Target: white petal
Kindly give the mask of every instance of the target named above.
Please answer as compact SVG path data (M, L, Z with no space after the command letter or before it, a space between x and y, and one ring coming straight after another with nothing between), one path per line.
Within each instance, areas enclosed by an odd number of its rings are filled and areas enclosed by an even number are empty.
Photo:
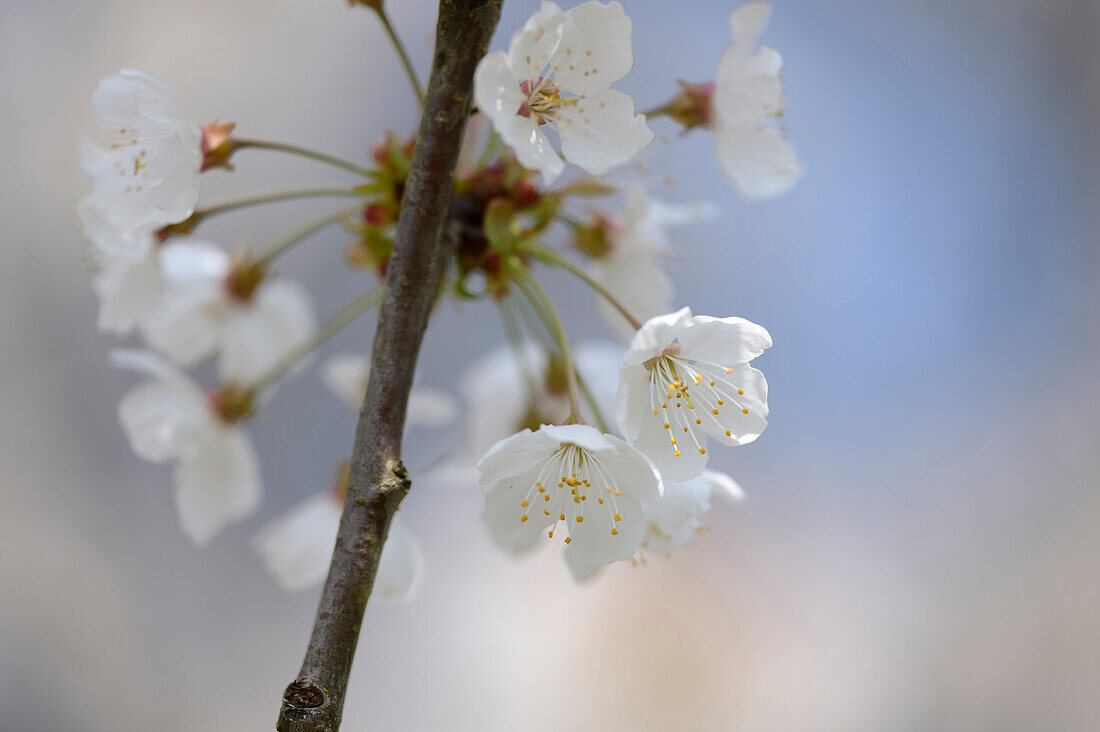
M414 596L423 567L422 553L418 542L398 515L392 521L382 551L372 589L370 598L372 602L399 603L408 601Z
M368 357L360 354L337 354L327 359L321 367L321 376L326 385L351 409L357 411L362 405L366 390L370 366Z
M740 55L736 48L728 49L721 58L716 73L715 89L712 103L716 125L752 125L780 115L784 108L782 85L779 76L782 66L782 59L778 52L768 47L762 47L758 52L750 56Z
M181 460L175 472L175 498L182 528L187 536L196 544L203 545L228 524L243 519L253 512L259 503L261 490L258 460L248 438L240 428L222 428L202 442L194 453Z
M160 266L156 252L150 247L145 256L104 255L104 260L93 282L93 287L100 300L100 307L97 324L101 330L121 335L129 332L159 306L161 295Z
M406 427L440 427L448 425L454 421L458 413L458 403L446 390L430 387L413 387L409 394L406 419Z
M190 216L198 200L200 185L199 174L203 159L200 146L201 134L197 127L184 135L175 134L160 141L149 156L147 169L148 177L142 184L150 205L162 215L167 222L179 222Z
M173 128L188 122L180 97L167 81L153 72L142 69L123 69L118 73L101 80L91 99L92 108L99 122L105 126L122 128L146 134L155 133L162 127Z
M166 283L170 286L181 286L214 282L220 285L229 273L231 264L229 255L214 243L193 237L175 237L160 248L161 263Z
M650 379L648 371L641 365L623 366L620 370L620 377L615 406L616 420L623 435L630 443L636 441L641 433L643 422L648 421L653 409L660 407L652 404Z
M701 417L705 431L712 437L728 445L745 445L757 439L767 426L767 383L762 373L747 364L737 364L729 369L698 364L697 368L712 380L721 391L715 394L714 389L705 382L693 388L697 395L697 402L706 402L706 407L698 403L695 412ZM716 399L723 399L725 403L719 406ZM718 411L717 415L713 414L714 408Z
M532 118L515 115L498 123L494 120L495 125L505 143L511 147L521 165L527 168L541 173L543 184L547 186L554 182L564 169L564 163L558 153L554 150L545 134Z
M637 429L637 437L631 444L652 461L666 480L680 482L689 480L699 475L706 466L708 455L699 451L707 445L707 436L702 426L694 423L693 412L699 411L674 407L674 403L662 402L656 399L658 414L654 415L651 410L640 419ZM660 408L661 403L668 403L668 408ZM663 425L667 423L671 426L666 429ZM647 406L654 402L646 400ZM684 427L688 428L687 432L682 431Z
M666 482L664 494L660 502L643 506L647 522L655 523L666 531L670 531L708 512L711 506L710 500L712 485L707 476L715 471L704 471L701 475L691 480L683 482ZM727 478L724 474L716 473Z
M118 227L102 208L88 196L79 201L77 212L80 231L98 250L110 255L124 255L134 258L144 258L155 245L151 232L132 232Z
M653 133L647 127L644 115L636 115L634 102L629 96L616 90L607 90L595 96L580 100L576 106L563 107L559 113L559 128L563 157L594 175L603 175L612 169L629 161L653 139Z
M588 561L582 552L578 553L575 548L570 543L563 552L563 559L574 581L578 584L584 584L589 582L596 578L603 568L603 565L595 564Z
M560 443L542 430L534 432L529 429L524 430L500 441L493 445L477 464L480 485L488 487L529 471L535 466L542 463L558 448Z
M213 428L213 418L204 395L192 384L182 381L150 381L140 385L128 392L119 403L118 417L132 449L140 458L160 464L193 453Z
M326 576L338 529L342 506L331 491L311 496L266 526L253 540L253 546L267 569L276 579L283 589L293 591L319 584Z
M586 341L576 345L573 350L574 359L578 371L590 390L601 413L607 419L613 420L616 394L619 381L618 366L622 356L622 347L614 342L606 341ZM591 414L591 409L586 399L581 399L582 417L589 423L595 423L595 415Z
M192 365L213 354L219 342L223 321L230 307L221 286L212 283L206 287L167 288L162 295L157 310L141 323L143 334L151 345L182 365Z
M606 451L614 451L616 446L611 436L601 434L599 430L589 425L576 424L562 425L544 425L540 426L539 433L547 436L558 444L567 443L575 445L593 453L602 453Z
M764 350L772 346L772 340L767 330L761 326L739 317L716 318L708 316L694 316L689 328L677 335L684 358L726 366L747 362L762 354Z
M683 333L692 322L692 314L690 308L686 307L674 312L651 318L643 324L634 336L621 362L621 367L632 366L639 366L650 359L661 355L665 349Z
M637 550L645 531L645 523L641 504L636 500L623 496L614 499L614 509L620 516L619 521L613 521L609 509L590 507L584 511L584 521L569 525L570 547L582 562L598 565L602 565L630 558ZM618 534L610 533L614 527ZM605 506L609 507L612 499Z
M513 84L518 80L525 80L533 83L538 81L558 46L562 36L564 22L567 15L553 2L544 1L538 11L530 17L523 27L513 34L507 56L510 67L513 71Z
M520 87L520 81L510 66L506 53L498 51L487 55L479 62L475 74L475 85L474 90L475 100L479 110L490 118L499 131L502 124L515 116L526 99Z
M731 11L729 18L734 45L747 49L751 48L769 20L772 6L771 2L747 2Z
M723 172L745 199L752 201L768 199L786 192L801 178L802 168L790 145L777 130L769 127L732 127L718 126L715 130L715 154Z
M308 339L317 325L309 291L299 283L283 279L261 282L249 303L235 307L225 321L221 337L221 352L219 360L219 374L223 379L241 384L251 384L262 376L294 348Z
M705 470L700 478L707 482L712 492L712 496L716 495L731 504L737 504L745 500L745 493L736 481L726 473L714 470Z
M557 522L558 516L546 514L542 501L537 500L538 492L534 484L543 476L546 458L538 462L522 464L521 472L507 476L502 480L489 484L482 478L481 483L488 486L485 497L485 518L493 538L504 549L514 552L521 552L531 549L540 538L540 534L549 526ZM548 504L552 514L557 507L553 504ZM524 500L528 501L528 506L521 505ZM525 521L521 519L525 515L529 518Z
M663 489L661 476L647 457L624 441L611 435L603 435L604 439L614 445L611 451L602 452L597 455L601 469L612 478L625 497L644 502L660 501Z
M632 51L632 22L619 2L612 2L606 5L592 0L566 11L561 40L551 61L555 74L555 80L561 89L582 96L592 97L609 89L612 84L625 76L633 68L634 62Z

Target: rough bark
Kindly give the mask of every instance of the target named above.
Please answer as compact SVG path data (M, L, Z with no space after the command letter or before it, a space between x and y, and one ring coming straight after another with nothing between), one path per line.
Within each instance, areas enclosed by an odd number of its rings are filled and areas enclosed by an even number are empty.
M392 516L410 488L410 479L399 457L408 397L421 341L438 287L442 267L441 236L453 188L453 175L471 102L473 71L486 50L498 20L502 0L440 0L434 62L403 203L374 341L371 373L359 419L351 462L349 483L335 547L306 655L297 678L286 689L276 729L282 732L335 732L340 724L346 689L364 613Z

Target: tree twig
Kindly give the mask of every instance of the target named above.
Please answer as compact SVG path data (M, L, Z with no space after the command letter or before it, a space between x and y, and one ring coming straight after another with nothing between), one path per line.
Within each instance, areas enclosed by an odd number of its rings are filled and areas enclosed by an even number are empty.
M502 0L440 0L433 68L399 220L393 256L387 271L386 286L373 346L372 366L352 453L348 488L336 543L309 644L299 675L286 689L277 727L281 732L334 732L339 728L347 684L364 613L389 525L411 482L400 458L401 439L412 376L429 313L437 295L442 266L440 239L453 188L453 176L466 120L469 114L473 75L497 24Z

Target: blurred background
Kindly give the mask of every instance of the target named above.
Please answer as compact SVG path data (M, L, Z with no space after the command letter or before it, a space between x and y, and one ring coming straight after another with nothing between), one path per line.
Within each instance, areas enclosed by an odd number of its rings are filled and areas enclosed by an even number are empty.
M401 512L424 546L427 571L411 605L369 607L344 719L348 730L609 730L1092 730L1100 713L1100 364L1098 312L1100 5L1092 0L780 0L763 40L786 58L787 130L808 171L793 193L767 205L744 205L717 171L708 133L679 138L667 121L653 124L676 145L650 162L679 183L656 194L675 201L712 200L723 210L719 222L680 230L676 282L697 312L742 315L768 326L777 345L759 361L771 385L771 427L757 443L713 456L749 493L742 507L719 506L706 518L710 533L693 549L643 568L615 566L593 585L575 588L554 549L520 562L495 549L480 518L481 490L413 490ZM98 79L128 65L152 68L172 80L194 120L233 119L242 135L296 141L360 160L385 129L411 130L415 105L374 17L335 1L4 0L0 6L0 81L6 101L0 155L0 730L272 730L282 689L297 671L316 609L317 591L282 593L253 556L248 540L265 522L326 485L351 444L354 417L311 375L292 380L250 430L264 462L265 498L260 512L198 551L181 535L170 495L170 473L130 454L114 413L134 376L111 371L71 211L87 185L77 173L74 140L98 132L87 102ZM630 2L637 67L622 85L644 109L667 99L677 78L705 81L728 42L727 1ZM454 388L464 365L501 342L499 322L489 307L442 311L429 329L419 381ZM351 298L365 280L340 266L346 235L334 231L286 256L282 269L312 284L323 317ZM345 180L316 165L245 150L234 174L210 173L203 192L210 197L281 184ZM204 232L222 243L266 243L327 203L267 207L219 218ZM431 0L390 1L393 18L423 73L428 67L435 17ZM574 337L605 335L580 287L564 278L549 279ZM410 439L407 460L415 472L462 441L458 429ZM536 9L535 0L507 0L496 48ZM372 327L364 321L341 335L328 350L366 350Z

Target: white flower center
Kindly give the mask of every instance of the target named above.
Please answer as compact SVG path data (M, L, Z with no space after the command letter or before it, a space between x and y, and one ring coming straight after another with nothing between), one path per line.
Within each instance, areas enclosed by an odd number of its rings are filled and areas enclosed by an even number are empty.
M572 444L563 444L544 464L537 479L528 489L520 503L524 511L519 520L523 523L529 521L529 511L540 510L553 521L548 531L548 537L552 539L558 522L565 522L569 531L585 521L587 509L596 515L588 515L589 520L606 522L612 536L618 536L617 522L621 520L616 504L616 498L623 495L613 476L582 448ZM571 543L572 537L566 537L565 544ZM589 502L589 491L595 501Z
M148 178L148 151L144 145L139 144L139 140L135 136L120 142L112 143L111 148L115 150L122 150L130 147L129 161L124 163L121 159L115 159L114 166L120 178L132 178L131 184L124 188L125 193L141 192L143 184ZM131 133L125 127L118 132L125 137Z
M527 99L518 112L520 116L532 117L539 125L556 121L560 110L565 107L578 105L579 97L562 97L560 89L551 77L541 77L533 85L527 81L520 82L520 87Z

